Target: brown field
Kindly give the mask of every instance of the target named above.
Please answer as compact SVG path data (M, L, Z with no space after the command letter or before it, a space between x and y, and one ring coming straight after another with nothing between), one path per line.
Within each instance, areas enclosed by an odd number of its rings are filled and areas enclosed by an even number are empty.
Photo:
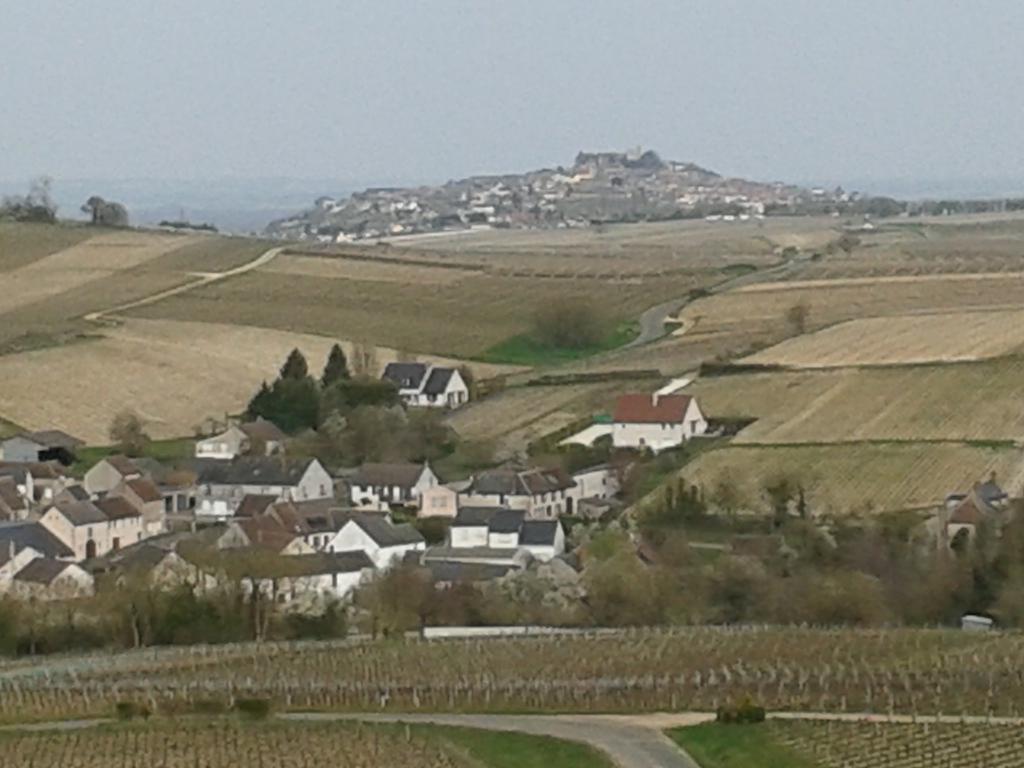
M246 723L226 718L205 718L179 722L171 721L147 725L118 725L72 731L14 732L0 735L0 752L4 768L29 768L60 766L79 768L151 768L236 768L243 765L264 768L312 768L335 763L352 768L398 766L409 768L450 768L482 765L443 740L443 731L417 729L415 737L399 728L365 726L353 723L308 724L294 723ZM423 738L426 732L434 738Z
M242 410L262 380L272 379L290 350L297 347L304 352L314 373L321 369L334 338L230 325L166 321L131 320L120 326L103 329L100 339L66 346L38 350L0 358L0 414L30 429L49 427L62 428L90 442L104 444L113 415L126 407L136 411L146 420L149 433L154 439L190 435L207 418L219 419ZM375 370L397 357L394 350L376 347L373 352ZM508 368L473 364L480 378ZM345 342L350 359L355 358L352 344ZM40 383L45 382L45 397L40 397Z
M5 273L4 280L4 291L0 296L0 315L11 313L20 308L79 288L91 282L108 278L121 271L138 267L176 249L191 244L192 240L187 237L125 231L100 234Z
M399 267L383 262L370 259L361 260L340 258L330 258L291 254L280 256L264 268L263 272L272 274L291 275L370 282L387 282L420 285L446 285L455 283L478 274L474 271L456 268L439 268L429 265L406 264Z
M158 258L151 266L155 269L177 272L221 272L236 268L257 258L263 253L278 244L271 241L247 238L210 235L204 235L194 239L188 244L174 250Z
M607 301L606 310L612 320L632 319L653 304L684 294L696 281L684 275L670 280L616 282L591 279L574 280L514 278L480 274L449 284L422 286L407 281L370 281L294 275L282 276L271 271L259 270L128 312L131 316L242 324L297 332L325 334L417 352L466 357L478 356L491 347L530 328L534 311L552 302L570 300ZM389 267L401 273L405 265Z
M784 476L804 487L808 507L815 513L833 516L859 515L888 511L929 508L941 503L949 493L965 490L994 471L1007 491L1014 495L1022 491L1022 451L1016 448L993 448L956 444L883 444L854 443L846 445L763 446L732 446L704 453L681 471L681 476L701 486L709 493L723 480L735 485L745 509L765 513L769 506L764 494L764 486Z
M1020 383L1024 376L1024 360L1016 357L968 364L754 374L706 378L698 380L686 390L697 395L705 412L717 417L746 417L759 419L736 436L736 443L781 443L852 442L874 440L1024 441L1024 410L1020 406Z
M746 358L744 362L800 368L822 368L843 366L886 365L977 360L1009 354L1024 345L1024 308L1020 310L937 313L852 320L809 334L792 338Z
M462 438L472 440L497 439L500 454L509 454L523 451L530 442L596 412L610 410L616 395L631 388L627 382L563 386L538 386L513 388L454 412L447 421Z
M8 272L26 266L36 260L73 246L96 234L95 231L83 226L54 226L42 224L29 224L0 221L0 272Z

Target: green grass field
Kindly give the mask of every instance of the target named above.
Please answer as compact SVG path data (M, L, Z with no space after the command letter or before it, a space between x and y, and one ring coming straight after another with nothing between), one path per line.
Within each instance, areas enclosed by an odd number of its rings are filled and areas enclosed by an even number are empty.
M472 758L488 768L612 768L612 761L601 752L585 744L543 736L456 727L416 726L412 730L426 738L430 738L446 742L467 753Z
M171 463L190 458L194 455L195 440L190 438L178 438L180 439L154 440L148 443L142 455L162 462ZM88 446L79 449L76 453L76 461L71 469L73 474L79 476L83 474L94 465L104 458L121 452L118 446Z
M776 742L768 725L740 725L730 726L712 723L704 725L675 729L668 732L669 737L683 748L703 768L822 768L817 764Z

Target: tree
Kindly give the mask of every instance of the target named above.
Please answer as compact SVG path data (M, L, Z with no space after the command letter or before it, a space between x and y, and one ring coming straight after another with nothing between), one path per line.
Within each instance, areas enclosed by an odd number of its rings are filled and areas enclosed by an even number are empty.
M347 360L343 350L339 344L334 344L331 349L321 378L321 387L326 388L337 382L348 380L352 377L348 368Z
M763 487L771 508L774 527L781 527L787 519L789 514L789 506L797 494L797 486L789 477L782 475L768 481Z
M124 205L116 202L109 202L98 196L91 196L82 207L82 211L90 214L92 224L97 226L118 227L127 227L129 223L128 212Z
M9 218L23 222L33 222L52 223L56 221L57 206L53 201L50 194L51 180L47 177L40 177L32 182L29 193L25 196L6 196L0 203L0 219Z
M284 379L301 380L307 378L309 374L308 364L303 354L297 348L292 350L280 371L280 379Z
M857 236L851 233L844 233L836 242L837 246L848 256L854 249L860 245L861 241Z
M536 311L533 322L535 338L548 346L564 349L583 349L595 346L603 340L606 332L606 322L593 304L580 300L568 300L547 303Z
M145 432L142 420L135 413L128 411L122 411L114 417L109 430L110 439L125 453L130 456L136 456L141 455L150 441L149 437Z
M792 306L786 311L785 316L786 323L794 335L803 335L806 331L807 323L810 313L810 308L806 303L802 302Z

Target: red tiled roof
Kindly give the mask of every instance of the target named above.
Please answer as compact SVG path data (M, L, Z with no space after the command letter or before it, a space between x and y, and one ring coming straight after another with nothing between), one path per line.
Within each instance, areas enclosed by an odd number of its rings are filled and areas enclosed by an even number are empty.
M968 496L955 509L949 519L949 524L955 524L978 525L984 518L984 513L980 510L976 501L972 496Z
M647 394L626 394L618 398L614 412L614 422L619 423L681 423L684 419L692 397L688 395L662 395L657 397Z

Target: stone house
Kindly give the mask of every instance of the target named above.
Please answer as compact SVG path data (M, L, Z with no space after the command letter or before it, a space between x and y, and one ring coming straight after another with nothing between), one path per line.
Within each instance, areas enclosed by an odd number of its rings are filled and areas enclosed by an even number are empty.
M108 497L95 502L63 502L51 505L39 520L40 524L72 550L74 560L80 561L97 557L127 545L136 543L144 538L143 518L139 511L126 500L118 497Z
M207 460L197 463L197 499L196 516L224 520L233 515L245 496L250 495L273 496L281 501L302 501L334 498L334 480L318 460L292 461L276 457L241 457L229 462Z
M526 470L502 469L488 470L475 475L468 486L460 495L460 504L465 506L502 507L524 511L527 517L533 519L554 519L564 514L571 515L574 511L576 482L561 470L548 470L535 468Z

